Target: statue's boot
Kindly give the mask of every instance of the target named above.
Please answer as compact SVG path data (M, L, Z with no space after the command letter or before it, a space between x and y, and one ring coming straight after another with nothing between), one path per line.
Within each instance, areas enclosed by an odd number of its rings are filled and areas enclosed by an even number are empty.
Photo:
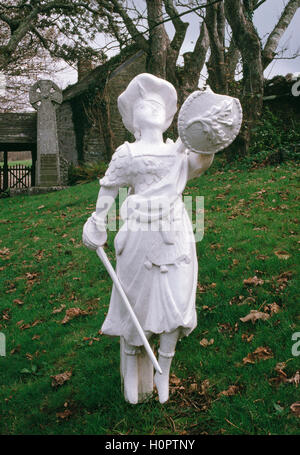
M158 362L162 370L162 374L156 371L154 378L154 382L156 386L158 391L159 399L160 403L165 403L169 398L169 376L172 360L175 354L175 352L168 353L164 352L159 349L159 357Z
M130 352L125 349L126 363L126 367L124 377L124 393L126 401L132 404L138 404L138 365L137 354Z

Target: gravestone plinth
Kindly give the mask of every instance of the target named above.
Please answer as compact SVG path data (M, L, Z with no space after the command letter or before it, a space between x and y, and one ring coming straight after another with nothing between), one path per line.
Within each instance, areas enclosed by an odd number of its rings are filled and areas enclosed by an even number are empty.
M39 80L30 88L29 98L32 105L37 111L37 150L36 173L36 186L43 187L52 187L61 185L59 152L56 119L56 109L62 102L62 92L56 84L49 80Z

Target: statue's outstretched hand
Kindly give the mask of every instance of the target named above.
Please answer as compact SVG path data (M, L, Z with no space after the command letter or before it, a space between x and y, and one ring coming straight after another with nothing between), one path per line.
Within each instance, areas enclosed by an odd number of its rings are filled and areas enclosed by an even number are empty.
M91 250L95 250L99 247L104 245L107 240L107 233L104 224L99 226L99 223L96 223L94 215L88 218L88 219L84 225L83 229L82 240L85 246Z

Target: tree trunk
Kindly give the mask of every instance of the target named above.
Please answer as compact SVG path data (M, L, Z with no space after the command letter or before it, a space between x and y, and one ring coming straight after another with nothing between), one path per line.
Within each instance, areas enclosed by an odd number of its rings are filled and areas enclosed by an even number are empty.
M223 94L228 94L227 72L225 62L225 46L224 42L225 38L225 24L224 3L218 3L208 6L205 20L210 40L210 58L207 64L207 68L209 76L207 81L210 86L215 92Z
M256 121L260 118L262 108L263 90L263 70L260 39L252 22L246 12L240 0L225 0L225 7L226 17L232 30L234 40L241 54L242 59L243 71L242 92L240 97L243 110L243 122L240 134L228 151L227 155L229 159L237 156L246 155L249 153L249 149L251 134L251 130Z
M147 56L147 70L148 72L166 80L167 47L168 49L169 40L163 24L155 25L163 20L162 9L162 0L146 0L148 13L149 35L149 50Z

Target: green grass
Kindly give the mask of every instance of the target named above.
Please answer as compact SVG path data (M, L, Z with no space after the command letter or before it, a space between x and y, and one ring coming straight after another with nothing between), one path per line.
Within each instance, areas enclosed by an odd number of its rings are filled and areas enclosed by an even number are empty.
M8 166L13 166L21 164L21 165L30 166L32 165L32 160L30 159L28 160L24 160L10 161L8 162ZM4 165L4 164L5 163L0 161L0 167Z
M98 182L75 186L59 192L33 196L21 196L0 200L0 275L1 279L0 328L7 338L7 357L0 357L0 433L7 434L290 434L299 434L299 419L290 412L290 404L300 400L300 389L293 384L269 381L278 376L274 368L278 362L286 362L285 372L290 379L300 368L300 357L292 357L292 334L300 330L300 316L297 283L297 273L299 266L299 196L295 190L300 168L290 162L280 166L265 168L249 172L241 170L224 172L213 169L199 179L191 182L185 193L205 196L205 236L197 245L199 264L199 287L197 295L198 326L190 336L179 343L171 371L180 381L171 381L169 402L162 406L155 395L146 403L134 406L124 401L120 388L118 339L98 334L108 308L111 284L96 254L83 247L81 240L82 225L94 208L98 190ZM253 309L263 310L264 306L275 301L281 310L265 321L243 323L239 320ZM245 365L242 359L261 346L270 348L274 357ZM61 324L66 309L75 307L87 311L88 315L74 319L65 325ZM51 376L71 370L73 375L69 381L57 388L51 386ZM255 276L264 281L262 285L246 287L243 280ZM232 385L238 386L238 393L232 396L218 395ZM110 259L114 258L112 233L107 249ZM214 339L214 343L205 348L200 345L201 338ZM286 251L288 259L278 258L277 251ZM53 309L65 305L63 312L53 314ZM71 411L65 419L59 416L66 410ZM277 278L284 272L289 272L286 279ZM240 305L249 296L248 303Z

